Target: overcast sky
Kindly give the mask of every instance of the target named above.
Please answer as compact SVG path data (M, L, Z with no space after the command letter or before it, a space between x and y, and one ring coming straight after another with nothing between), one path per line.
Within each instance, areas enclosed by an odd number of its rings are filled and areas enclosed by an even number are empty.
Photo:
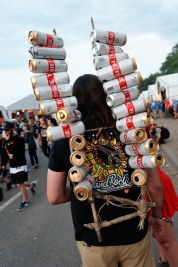
M28 62L31 57L28 51L30 47L27 36L29 31L35 30L52 34L53 27L57 30L57 35L64 39L64 47L67 53L68 73L72 84L78 76L87 73L97 74L92 64L92 59L90 38L91 28L90 18L93 17L95 25L95 29L122 32L127 35L127 44L123 47L124 51L128 53L130 57L135 58L140 72L145 79L150 73L158 71L167 54L171 52L172 47L178 42L178 15L177 17L178 4L178 0L136 0L138 1L127 0L123 1L119 0L55 0L51 1L41 0L33 0L29 1L23 0L5 0L0 2L0 10L1 10L0 23L0 105L7 106L32 93L33 93L30 78L34 74L29 71L28 66Z

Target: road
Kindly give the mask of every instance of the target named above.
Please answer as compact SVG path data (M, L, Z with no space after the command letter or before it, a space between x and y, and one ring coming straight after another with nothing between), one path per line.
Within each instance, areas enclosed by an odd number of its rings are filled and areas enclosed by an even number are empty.
M0 267L81 267L81 262L74 238L74 233L70 211L70 203L55 206L51 206L48 202L46 196L46 174L48 159L42 155L38 148L38 154L40 162L40 168L29 173L29 182L37 181L36 195L32 196L30 191L28 191L29 197L31 204L27 209L21 212L16 211L21 201L21 197L17 188L14 188L8 192L4 192L4 198L2 202L0 202L0 223L1 227L0 236ZM163 169L171 176L178 193L178 183L176 179L178 177L178 173L166 159L166 163ZM176 236L178 240L178 215L176 215L174 220ZM153 239L153 243L155 258L158 259L158 252ZM5 184L1 184L4 190L5 191ZM28 152L27 154L27 160L29 164Z

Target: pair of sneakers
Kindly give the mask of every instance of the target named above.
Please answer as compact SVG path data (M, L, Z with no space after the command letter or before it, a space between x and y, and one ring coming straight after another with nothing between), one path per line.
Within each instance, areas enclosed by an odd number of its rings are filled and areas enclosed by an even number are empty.
M28 207L30 205L30 201L22 201L18 209L17 210L17 211L21 211ZM36 183L32 183L32 187L30 189L32 193L33 196L36 192L35 188L36 190Z

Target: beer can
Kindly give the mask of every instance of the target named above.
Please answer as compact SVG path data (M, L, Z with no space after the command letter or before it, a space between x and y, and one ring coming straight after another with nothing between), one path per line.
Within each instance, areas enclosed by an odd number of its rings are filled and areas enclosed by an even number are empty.
M44 33L37 31L30 31L28 35L28 40L30 44L35 45L43 46L48 47L62 47L64 46L64 42L62 38L55 35L51 35L51 34Z
M89 167L87 163L82 164L84 165L78 167L76 166L75 166L71 168L70 169L68 173L68 175L69 179L73 182L80 182L87 174L89 170Z
M74 194L77 199L81 201L83 201L87 199L90 195L91 194L94 183L94 179L91 175L87 174L87 176L81 180L75 188L74 186Z
M43 102L39 104L39 108L42 115L49 115L57 112L59 109L64 108L69 108L73 109L77 108L78 104L77 98L73 96L71 97L62 98L49 100Z
M127 41L127 37L126 35L122 33L118 33L110 31L96 30L94 30L91 32L90 39L92 43L99 42L105 44L116 46L123 46L125 45Z
M31 81L33 89L37 87L47 86L51 86L63 84L68 84L70 82L68 73L66 72L58 72L60 73L44 74L38 75L31 77Z
M115 46L99 43L94 43L92 46L92 52L93 56L107 55L112 54L122 53L123 51L119 46Z
M142 156L142 155L135 157L130 157L128 161L130 167L134 169L140 168L140 169L144 168L148 168L161 167L165 164L165 159L163 155L161 154L151 154L153 155L148 155Z
M60 98L72 96L72 86L69 84L60 84L62 85L58 85L48 86L38 87L34 89L34 93L36 100L40 101L45 100L57 99Z
M75 109L63 108L59 109L56 113L56 116L59 122L73 122L81 120L82 116L81 112Z
M97 73L98 77L101 82L106 82L114 79L118 79L120 77L133 72L137 69L137 65L135 59L128 58L128 59L122 61L118 63L115 63L111 65L104 68L98 70Z
M70 140L70 145L73 150L81 150L85 147L86 141L84 137L85 136L80 135L77 135L73 136Z
M70 156L70 161L72 165L76 166L80 166L84 164L86 158L85 155L85 151L79 151L75 150L77 151L72 152Z
M130 145L126 145L125 147L125 151L127 155L131 156L144 155L153 154L157 152L159 148L159 145L157 141L152 139L148 139L143 142L144 143L139 144L135 143Z
M145 129L137 128L138 129L128 130L130 131L125 131L120 133L120 141L124 144L143 143L142 142L147 138L147 134Z
M29 65L28 63L29 69L30 71L34 73L49 73L62 72L66 72L68 70L68 66L66 62L67 61L61 60L43 59L31 59L33 60L29 60Z
M113 108L112 109L113 118L117 120L127 116L133 115L141 112L145 111L148 105L146 101L143 99L139 99L129 102L126 103L119 106L117 106Z
M109 94L116 93L120 92L127 89L131 87L138 86L142 81L142 77L140 73L141 72L136 72L129 74L125 76L120 77L117 79L112 80L105 83L103 85L104 90L107 95Z
M147 172L145 170L141 169L136 169L132 172L131 177L131 179L132 183L136 185L137 186L141 186L146 184L147 180Z
M107 95L106 100L107 105L111 107L112 107L112 108L130 101L135 100L137 99L140 93L140 91L136 88L130 88L132 89L125 90L119 93L115 93Z
M52 48L36 46L31 46L29 52L30 53L33 59L52 59L61 60L65 60L66 56L66 52L64 48Z
M61 139L69 138L73 136L83 134L85 131L85 127L82 121L77 121L79 122L69 123L64 123L63 125L57 126L51 128L46 131L48 141L51 142Z
M144 113L137 114L133 116L125 117L127 118L122 118L121 120L117 120L116 122L116 126L117 130L121 132L126 130L130 130L136 128L144 128L152 124L153 124L153 120L152 115L147 113L148 112L144 112Z
M129 55L126 53L119 53L117 54L112 54L108 55L98 56L94 58L93 59L93 63L96 70L98 70L102 68L106 67L115 63L117 63L124 60L129 58Z

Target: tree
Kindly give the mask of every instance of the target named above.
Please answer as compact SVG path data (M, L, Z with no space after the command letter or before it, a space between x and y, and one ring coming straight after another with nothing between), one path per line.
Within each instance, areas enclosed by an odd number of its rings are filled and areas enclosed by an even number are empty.
M161 75L159 72L157 72L153 74L150 74L148 78L145 78L143 81L138 87L140 91L141 92L147 90L148 90L148 86L154 84L155 84L156 80L157 77Z

